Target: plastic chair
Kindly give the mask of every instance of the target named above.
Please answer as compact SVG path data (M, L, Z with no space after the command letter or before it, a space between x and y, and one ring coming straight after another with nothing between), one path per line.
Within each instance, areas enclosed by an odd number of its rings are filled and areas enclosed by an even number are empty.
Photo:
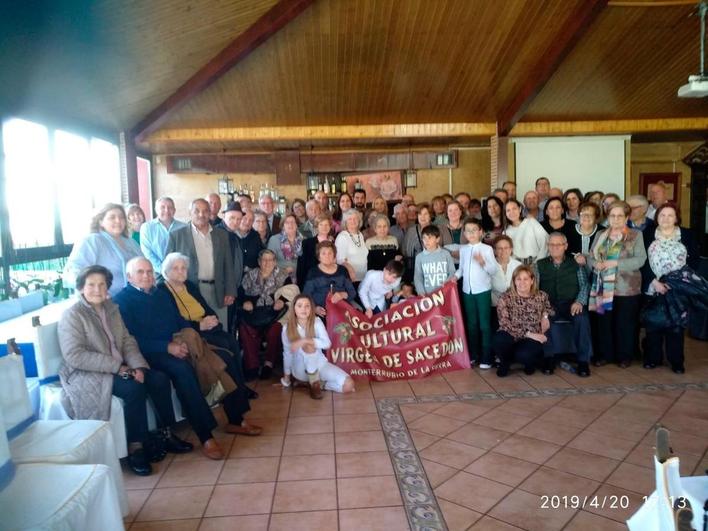
M1 431L7 432L10 450L14 463L96 464L102 464L109 468L112 482L123 514L128 514L127 498L124 487L121 467L117 457L110 427L106 422L94 420L37 420L32 413L30 401L25 385L23 364L20 356L10 355L0 359L0 405L5 420Z
M14 464L4 427L0 432L0 525L4 529L91 531L99 529L106 531L123 531L124 527L117 493L111 477L111 471L107 466L100 464L73 465L39 464ZM6 425L0 408L0 426Z

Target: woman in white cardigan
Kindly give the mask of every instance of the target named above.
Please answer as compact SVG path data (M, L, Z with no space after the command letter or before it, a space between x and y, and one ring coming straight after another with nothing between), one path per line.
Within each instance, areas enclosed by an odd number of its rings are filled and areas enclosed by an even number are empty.
M547 257L547 246L548 234L539 222L532 217L522 218L522 206L516 199L510 199L505 206L505 212L507 220L507 226L503 232L513 240L514 257L524 264L531 264L542 258Z
M335 246L337 250L337 262L347 268L351 279L356 285L363 279L367 271L367 265L368 249L365 243L365 238L360 229L362 225L362 217L359 211L355 209L349 209L342 214L342 229L335 239Z
M322 399L322 389L344 393L353 392L355 388L353 380L344 370L329 362L323 352L331 346L331 341L328 335L324 324L316 315L314 310L315 306L311 298L304 294L298 294L293 301L287 324L282 331L283 353L283 369L284 375L280 382L285 388L291 385L291 375L301 381L308 381L310 388L310 396L315 399Z

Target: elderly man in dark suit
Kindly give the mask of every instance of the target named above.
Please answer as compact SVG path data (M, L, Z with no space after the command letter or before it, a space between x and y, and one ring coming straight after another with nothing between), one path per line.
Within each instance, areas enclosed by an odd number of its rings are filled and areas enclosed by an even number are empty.
M240 286L244 268L243 251L241 245L241 239L238 234L243 214L240 204L236 200L228 203L223 213L224 219L216 228L222 230L227 234L231 246L234 268L235 285ZM231 305L228 309L228 322L229 332L233 332L236 312L235 311L235 305Z
M190 258L189 280L199 287L200 292L209 305L214 309L220 322L224 326L228 324L227 308L234 303L237 288L234 270L234 262L228 235L223 230L214 230L210 223L210 205L205 199L195 199L190 205L190 223L170 234L167 252L179 252Z

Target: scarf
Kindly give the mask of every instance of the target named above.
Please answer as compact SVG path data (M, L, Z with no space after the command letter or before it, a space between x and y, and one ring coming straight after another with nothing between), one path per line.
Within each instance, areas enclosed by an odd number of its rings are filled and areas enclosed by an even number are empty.
M288 261L296 260L302 253L302 245L303 239L302 234L296 233L295 241L292 245L284 232L280 232L280 246L284 259Z
M618 267L615 266L599 272L595 271L593 274L592 284L589 301L589 310L601 314L613 310L613 300ZM618 239L613 241L609 236L610 230L606 231L599 236L599 240L594 251L594 256L595 260L605 261L618 260L628 233L630 229L627 227L622 228L622 236Z

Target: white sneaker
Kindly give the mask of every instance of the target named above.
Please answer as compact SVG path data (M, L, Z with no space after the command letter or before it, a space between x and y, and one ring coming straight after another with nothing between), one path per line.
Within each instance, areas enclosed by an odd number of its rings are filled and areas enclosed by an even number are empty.
M480 369L487 370L492 368L492 365L487 363L480 363L479 366Z

